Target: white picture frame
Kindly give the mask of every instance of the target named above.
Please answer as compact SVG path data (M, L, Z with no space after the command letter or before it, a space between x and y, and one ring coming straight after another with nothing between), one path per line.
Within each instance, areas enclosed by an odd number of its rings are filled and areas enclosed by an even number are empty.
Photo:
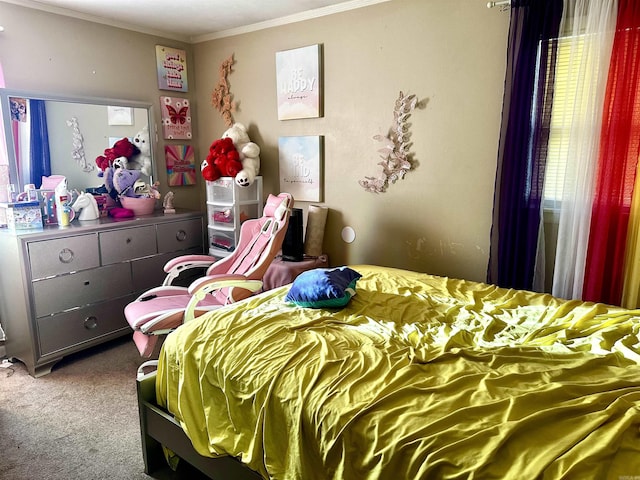
M296 201L323 202L323 150L324 136L287 136L279 138L279 168L280 190L290 192Z
M133 112L133 108L129 107L113 106L107 106L108 124L112 126L123 125L129 126L134 124Z
M308 46L284 51L276 52L276 71L278 120L285 120L323 117L323 94L322 61L321 57L322 49L320 44Z

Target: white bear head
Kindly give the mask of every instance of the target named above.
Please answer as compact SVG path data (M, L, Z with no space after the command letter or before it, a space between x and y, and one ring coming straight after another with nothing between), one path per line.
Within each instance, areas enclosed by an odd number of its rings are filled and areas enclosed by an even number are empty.
M255 178L259 173L260 165L260 160L259 155L260 151L260 147L250 140L247 129L242 123L235 123L225 131L222 138L231 138L239 154L239 158L244 168L236 175L235 180L236 184L242 187L248 187L254 182Z

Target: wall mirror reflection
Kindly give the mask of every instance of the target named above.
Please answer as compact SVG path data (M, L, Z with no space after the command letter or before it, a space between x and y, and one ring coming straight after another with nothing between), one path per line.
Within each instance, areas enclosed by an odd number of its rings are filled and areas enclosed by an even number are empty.
M9 180L20 192L28 183L40 188L42 176L61 175L66 176L69 189L82 190L103 187L104 179L100 163L96 164L96 159L101 156L117 142L126 139L134 145L136 136L147 135L149 150L144 165L135 165L129 168L141 169L140 181L152 185L154 180L153 149L149 137L151 118L151 105L139 102L95 98L61 97L30 92L2 89L0 94L9 168Z

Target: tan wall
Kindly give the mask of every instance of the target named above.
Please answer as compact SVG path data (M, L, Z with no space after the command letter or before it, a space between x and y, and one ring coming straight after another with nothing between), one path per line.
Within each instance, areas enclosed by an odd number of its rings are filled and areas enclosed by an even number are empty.
M484 281L488 256L496 156L503 88L508 14L486 8L480 0L394 0L386 3L308 21L188 46L141 34L35 12L0 3L0 16L4 25L19 24L21 29L0 34L1 58L8 87L132 99L153 102L165 92L157 90L154 45L159 43L191 50L189 78L198 156L201 161L211 142L224 132L225 126L217 111L210 106L210 94L217 82L219 64L233 53L236 60L229 82L239 108L234 119L249 126L252 139L260 145L265 193L278 192L278 136L319 135L325 136L324 203L330 210L324 245L332 264L374 263ZM275 52L312 44L324 45L324 118L277 121L275 65ZM419 166L381 196L365 192L357 183L362 177L379 175L376 134L385 133L392 123L392 106L400 90L417 95L426 105L411 116L412 149ZM205 201L202 183L196 188L175 190L183 205L201 209ZM349 245L340 240L340 230L347 225L354 227L357 238Z
M508 15L487 8L478 0L396 0L378 5L300 23L195 45L199 144L202 151L225 130L218 112L209 105L210 92L218 81L218 65L233 52L236 62L230 78L231 89L241 106L234 119L251 126L249 131L262 148L262 172L265 177L265 191L278 191L278 137L292 135L325 135L325 205L331 207L324 244L333 264L372 263L421 270L439 274L485 280L503 85ZM275 52L318 43L324 46L324 118L286 121L277 121ZM357 182L364 177L379 174L378 143L371 138L376 134L385 133L392 123L392 106L400 90L416 94L427 106L411 116L412 149L420 166L379 196L364 191ZM339 234L345 224L354 227L357 237L353 244L345 244Z

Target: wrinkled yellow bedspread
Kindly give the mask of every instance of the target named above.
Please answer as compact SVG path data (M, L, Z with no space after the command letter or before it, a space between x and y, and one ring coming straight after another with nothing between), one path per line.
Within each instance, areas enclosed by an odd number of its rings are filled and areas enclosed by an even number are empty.
M597 304L555 300L552 296L504 289L477 283L373 266L354 266L363 276L348 307L339 311L305 309L285 304L286 286L198 318L169 335L162 349L157 380L158 401L177 417L199 453L210 456L229 454L237 457L268 479L318 479L611 479L640 478L640 312Z

